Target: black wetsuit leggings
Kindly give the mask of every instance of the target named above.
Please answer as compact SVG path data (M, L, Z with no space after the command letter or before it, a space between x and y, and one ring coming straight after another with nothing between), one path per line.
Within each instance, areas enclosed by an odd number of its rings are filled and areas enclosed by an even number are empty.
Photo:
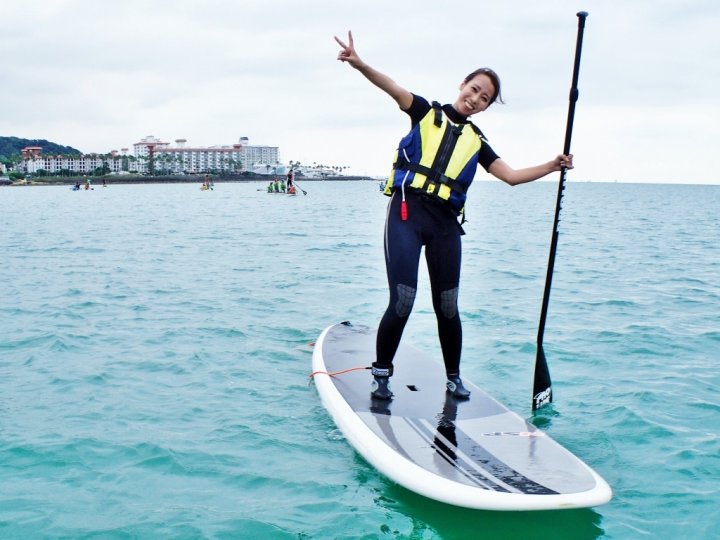
M376 367L387 367L391 365L413 306L417 289L418 273L421 250L424 245L431 287L433 305L437 320L438 333L447 375L458 376L462 342L462 331L457 302L461 260L461 229L454 214L443 203L428 199L414 191L406 190L408 218L405 222L401 218L401 191L395 192L388 206L384 240L386 264L390 293L389 304L378 328L376 351Z

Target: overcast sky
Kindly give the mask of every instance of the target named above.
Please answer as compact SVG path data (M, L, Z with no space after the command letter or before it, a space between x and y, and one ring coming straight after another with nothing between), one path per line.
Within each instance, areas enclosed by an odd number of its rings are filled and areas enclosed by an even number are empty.
M387 173L395 146L409 128L409 120L392 101L346 64L338 62L334 34L343 37L352 29L359 56L409 90L432 100L454 102L461 79L476 67L490 66L500 74L506 102L474 117L497 153L516 169L546 161L562 150L579 10L588 11L572 149L577 161L569 180L705 183L719 183L720 103L720 2L716 0L519 0L506 2L474 0L122 0L1 0L0 5L0 135L46 139L87 152L103 152L128 147L149 134L169 142L185 137L192 146L229 145L246 135L252 144L279 146L282 160L349 166L350 173L376 176Z

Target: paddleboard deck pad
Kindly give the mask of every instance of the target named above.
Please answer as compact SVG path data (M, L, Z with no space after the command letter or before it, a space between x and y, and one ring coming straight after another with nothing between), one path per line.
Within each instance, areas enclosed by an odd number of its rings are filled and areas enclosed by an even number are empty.
M389 479L408 489L430 498L461 507L491 510L540 510L589 507L605 504L611 497L611 489L603 479L582 461L547 435L465 379L464 384L472 393L469 400L459 400L446 391L444 366L429 355L402 343L394 360L394 375L390 380L394 398L390 401L377 400L370 397L371 373L367 368L374 361L376 330L344 322L329 327L323 331L316 343L312 359L315 384L323 404L345 437L361 456Z

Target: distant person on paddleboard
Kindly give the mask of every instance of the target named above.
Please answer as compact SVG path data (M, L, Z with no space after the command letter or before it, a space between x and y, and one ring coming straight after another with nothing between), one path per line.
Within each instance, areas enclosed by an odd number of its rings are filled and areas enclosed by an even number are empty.
M400 142L385 192L390 198L385 229L385 257L391 299L377 331L376 361L372 363L372 398L384 400L393 399L388 380L393 375L393 360L415 300L421 250L424 246L447 381L447 391L457 398L466 399L470 396L460 377L462 331L457 302L461 261L461 235L465 234L457 220L463 213L467 190L473 180L478 162L490 174L511 185L527 183L564 168L573 169L572 155L559 155L549 162L523 169L513 169L495 153L480 130L468 119L471 115L482 112L495 102L502 103L500 81L494 70L483 68L473 71L460 84L458 97L452 105L430 102L398 85L395 81L362 61L355 50L352 33L348 32L348 43L334 37L341 48L337 59L348 63L376 86L388 94L411 119L411 130Z

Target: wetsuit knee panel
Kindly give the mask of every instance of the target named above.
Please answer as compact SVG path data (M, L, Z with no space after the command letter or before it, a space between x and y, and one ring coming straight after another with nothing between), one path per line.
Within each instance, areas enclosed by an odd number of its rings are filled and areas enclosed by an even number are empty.
M403 284L397 284L396 290L398 299L395 305L395 309L397 316L403 318L408 317L412 309L416 295L417 289Z
M458 307L457 303L458 299L458 292L459 290L456 286L456 288L440 292L440 311L445 318L451 319L457 316L458 312Z

